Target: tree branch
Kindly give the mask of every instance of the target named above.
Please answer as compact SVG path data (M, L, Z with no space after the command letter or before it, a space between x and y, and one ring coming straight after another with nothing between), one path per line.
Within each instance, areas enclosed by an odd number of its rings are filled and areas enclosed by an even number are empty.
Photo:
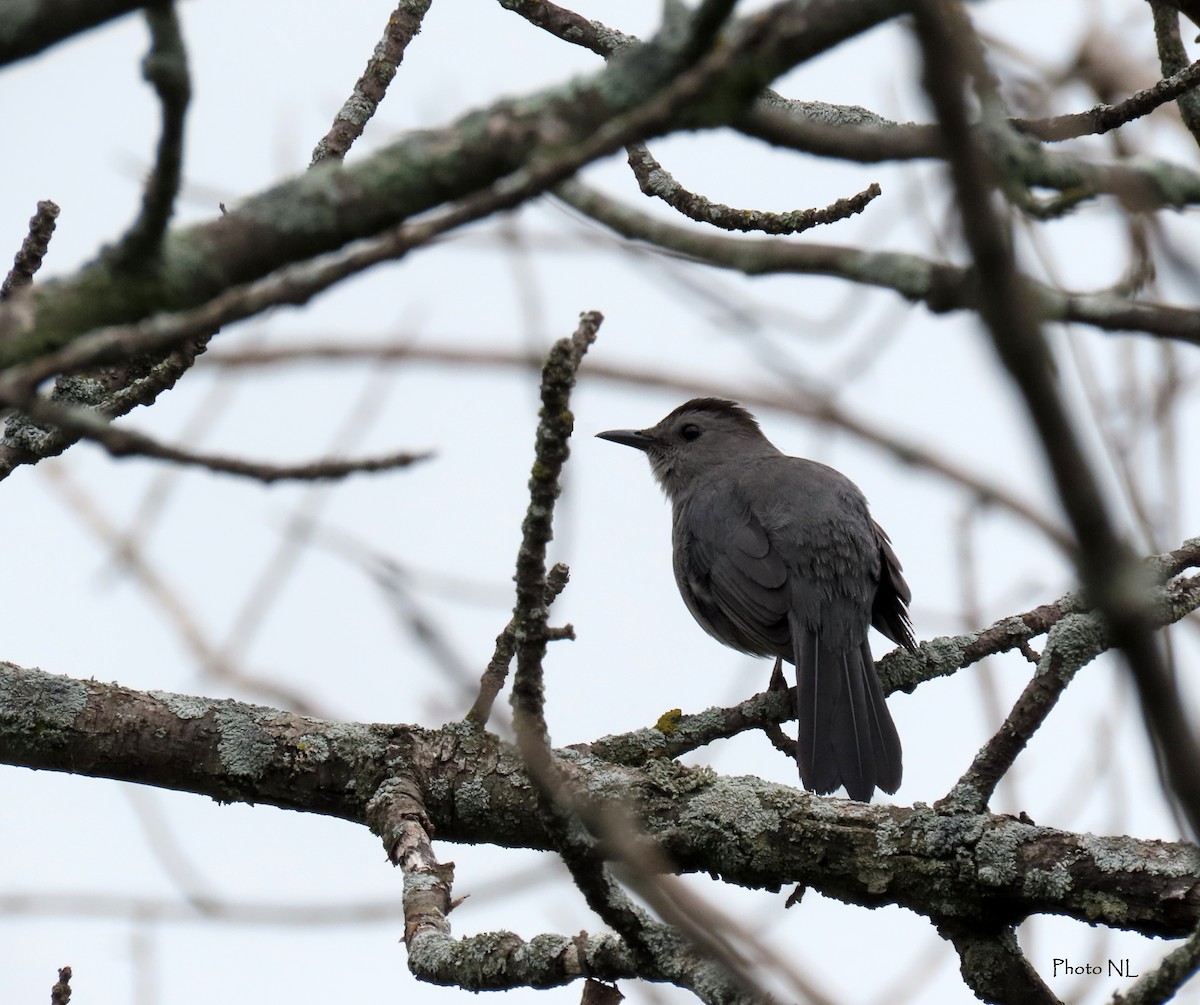
M5 65L34 55L54 45L125 14L144 8L146 0L41 0L31 3L20 0L5 0L0 5L0 19L5 23L5 31L0 37L0 65Z
M160 0L145 7L144 12L151 36L151 48L143 62L143 76L154 88L160 102L162 124L155 164L145 186L140 214L112 253L119 267L139 269L158 256L182 180L184 128L187 108L190 100L190 81L186 50L173 0Z
M60 210L57 204L48 199L37 202L37 211L30 220L27 234L14 258L14 263L0 287L0 302L9 299L17 290L31 285L33 277L40 268L49 246Z
M927 807L872 806L818 797L752 777L734 778L660 759L647 771L613 764L585 752L564 750L555 756L570 765L601 811L611 806L619 820L631 805L648 834L678 867L757 890L801 883L849 903L873 906L892 902L934 919L958 914L963 923L1016 923L1034 913L1053 913L1096 924L1170 938L1187 937L1200 923L1200 849L1190 844L1077 834L988 814L941 814ZM233 701L128 689L91 680L74 680L0 662L0 763L157 785L234 802L262 803L365 823L367 803L394 772L419 780L426 813L440 840L539 849L553 847L518 753L493 736L458 722L433 731L414 726L332 722Z
M628 146L628 161L643 193L648 196L658 198L690 219L729 231L756 232L778 235L790 235L843 220L862 212L868 204L881 194L880 186L874 183L854 196L841 199L823 209L810 209L776 213L754 210L740 210L718 203L685 189L658 163L644 143L635 143Z
M351 146L362 133L367 123L375 113L397 71L408 45L420 30L421 24L432 0L400 0L389 18L385 31L360 77L356 82L351 95L339 110L329 131L317 144L312 155L310 167L328 161L342 161Z
M515 615L496 638L494 654L481 678L478 695L464 719L481 728L487 724L496 698L504 686L515 651L518 620ZM556 563L547 574L543 603L547 610L569 582L569 569L564 563Z
M1156 968L1142 975L1128 991L1113 995L1112 1005L1158 1005L1173 1000L1186 982L1200 970L1200 927L1184 943L1168 953Z
M269 484L282 480L320 481L343 478L352 473L385 471L407 466L430 457L428 453L401 452L374 458L351 460L328 459L293 465L249 461L216 455L195 453L165 444L138 432L114 427L107 419L86 405L67 405L29 394L13 393L9 385L0 385L0 402L21 410L21 414L10 419L5 429L5 443L38 458L48 454L41 439L55 435L44 427L52 427L60 436L65 433L72 442L80 438L95 442L116 458L135 457L152 458L250 478Z
M960 971L965 982L980 1000L998 1005L1061 1005L1060 1001L1046 985L1020 949L1012 925L1003 927L966 925L953 920L946 920L938 925L939 933L953 944L960 957Z

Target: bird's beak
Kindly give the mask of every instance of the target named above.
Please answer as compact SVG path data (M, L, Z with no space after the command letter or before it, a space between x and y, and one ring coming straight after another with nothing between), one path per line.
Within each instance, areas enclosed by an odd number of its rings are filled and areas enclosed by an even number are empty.
M648 450L655 441L654 437L644 430L610 430L595 434L597 437L628 446L644 451Z

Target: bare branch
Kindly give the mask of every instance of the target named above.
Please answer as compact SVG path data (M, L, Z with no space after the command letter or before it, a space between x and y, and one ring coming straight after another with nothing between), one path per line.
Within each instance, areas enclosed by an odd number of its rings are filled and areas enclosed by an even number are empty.
M522 541L516 560L516 602L513 615L517 667L511 698L518 743L535 779L551 773L549 736L543 712L542 660L545 652L548 611L546 598L550 590L545 567L546 548L553 535L553 510L560 491L559 477L569 453L568 442L575 422L569 408L569 396L580 364L604 319L598 311L581 313L579 326L570 338L558 340L548 355L542 371L540 419L535 441L536 451L529 482L530 500L522 527Z
M1117 104L1100 104L1082 112L1062 115L1046 119L1012 119L1012 125L1043 140L1055 142L1086 135L1100 135L1124 125L1193 90L1200 82L1200 61L1196 61L1159 81L1154 85L1139 91Z
M317 481L343 478L352 473L388 471L407 466L430 457L428 453L401 452L374 458L351 460L328 459L295 465L285 465L196 453L162 443L140 433L115 427L105 418L86 407L64 405L29 394L13 393L7 383L0 391L0 401L22 411L21 436L32 444L43 431L38 426L52 426L71 435L97 443L115 458L136 457L153 458L246 477L269 484L282 480Z
M495 701L503 687L515 652L518 622L515 614L497 638L494 654L480 680L478 696L465 716L466 720L482 728L487 724ZM564 563L556 563L546 575L546 586L543 602L548 609L569 582L569 569Z
M1149 0L1162 72L1168 76L1184 72L1188 64L1187 52L1181 37L1177 5L1162 0ZM1200 94L1190 91L1180 93L1176 101L1182 120L1196 142L1200 144Z
M351 95L339 110L329 131L318 143L313 151L310 167L326 161L341 161L353 143L362 133L367 123L375 113L397 71L408 45L420 30L421 24L432 0L400 0L389 18L383 35L360 78L356 81Z
M160 102L162 123L155 165L146 183L140 214L114 250L117 260L123 267L140 267L157 256L174 208L182 177L184 129L186 113L190 98L190 81L186 50L173 0L160 0L145 7L145 16L151 35L151 48L143 63L143 76L154 88Z
M868 906L895 903L935 919L957 910L964 923L1012 921L1047 911L1093 924L1173 938L1188 937L1200 921L1200 850L1193 844L1073 833L1001 815L940 814L928 807L873 806L804 794L791 787L658 760L651 773L597 759L583 751L559 754L598 805L624 821L631 794L637 818L681 871L708 873L750 889L801 883L847 902ZM0 762L140 782L239 802L274 805L362 823L384 763L417 779L438 840L545 849L554 847L518 753L486 732L453 723L441 729L321 720L232 701L130 689L93 680L78 680L0 662ZM1054 863L1055 883L1045 883L1045 863ZM483 785L489 799L467 798Z
M856 195L838 200L823 209L810 209L776 213L754 210L740 210L715 202L683 188L651 154L645 144L638 143L628 146L628 161L643 193L660 199L690 219L730 231L757 232L779 235L793 234L846 219L863 211L869 203L881 194L880 186L874 183Z
M966 924L954 919L946 919L938 924L939 934L952 942L960 957L960 971L966 983L981 1001L1000 1003L1020 1003L1024 1005L1061 1005L1060 1001L1046 985L1019 948L1013 926L981 926Z
M68 1005L72 994L72 990L69 983L73 975L71 966L64 966L58 970L58 980L51 989L51 1005Z
M1095 618L1081 618L1090 611L1085 597L1074 591L1053 602L1001 620L979 632L936 638L921 642L915 654L899 648L878 661L877 667L885 693L912 692L922 683L955 673L992 655L1026 647L1029 641L1052 630L1065 619L1074 616L1083 619L1069 641L1080 648L1070 656L1084 665L1113 645L1105 633L1097 629ZM795 710L785 691L769 690L728 708L715 707L693 714L668 713L653 728L607 737L575 748L621 764L642 764L649 758L679 756L713 742L794 718ZM1156 626L1171 625L1200 608L1200 576L1166 584L1184 569L1200 567L1200 538L1193 538L1177 550L1143 560L1145 577L1161 584L1149 594ZM1038 715L1041 687L1034 678L1030 694L1019 701L1031 704L1029 715ZM1058 697L1052 686L1047 696ZM988 757L1001 757L999 750ZM1025 744L1023 739L1012 756Z
M30 220L27 234L14 258L14 263L0 287L0 302L9 298L15 291L32 283L33 277L41 266L53 234L60 207L50 199L37 202L37 211Z
M9 3L4 6L5 31L0 38L0 65L5 65L34 55L54 45L99 25L145 6L145 0L40 0L36 3Z

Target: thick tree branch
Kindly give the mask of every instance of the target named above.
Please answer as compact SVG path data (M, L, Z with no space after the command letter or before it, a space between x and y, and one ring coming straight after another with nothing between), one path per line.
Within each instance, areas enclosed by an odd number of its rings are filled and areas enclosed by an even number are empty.
M687 104L726 68L730 53L722 52L680 75L654 97L613 120L574 146L568 146L555 157L538 161L440 213L413 224L403 224L382 237L359 243L346 251L283 269L266 279L224 293L198 309L174 317L150 319L134 325L95 332L25 366L12 367L4 381L4 395L10 400L26 400L40 381L63 369L82 369L137 353L158 357L183 342L196 342L192 354L179 350L168 362L189 365L195 353L203 350L210 335L225 324L282 302L300 303L348 276L386 259L399 257L439 234L523 201L577 170L610 148L615 149ZM48 456L74 441L61 433L51 444L38 443L39 450L8 443L0 454L0 474ZM133 385L88 398L108 414L121 414ZM0 342L0 362L6 349L22 337ZM140 366L134 366L133 378L143 378ZM154 383L151 397L161 388Z
M954 945L960 959L960 971L965 982L980 1000L997 1005L1062 1005L1059 1000L1046 985L1019 948L1013 927L966 925L951 918L938 926L940 934Z
M798 882L848 902L868 906L895 903L932 918L958 915L964 922L1015 923L1034 913L1054 913L1096 924L1174 938L1189 936L1200 922L1200 849L1190 844L1076 834L986 814L941 814L927 807L873 806L817 797L752 777L730 778L660 759L647 771L613 764L582 752L562 751L556 755L584 780L593 799L623 814L631 804L647 833L683 871L709 873L741 886L772 889ZM543 849L552 847L517 752L466 723L431 730L413 726L342 723L302 717L259 706L160 692L144 692L0 664L0 763L139 782L234 801L268 804L366 823L368 801L395 772L420 780L426 813L440 840Z

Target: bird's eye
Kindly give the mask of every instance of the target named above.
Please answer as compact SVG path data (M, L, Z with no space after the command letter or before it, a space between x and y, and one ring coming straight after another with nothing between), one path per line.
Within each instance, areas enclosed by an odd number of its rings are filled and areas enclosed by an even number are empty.
M683 426L680 431L680 434L685 441L692 441L698 439L701 434L701 430L699 426L690 423Z

